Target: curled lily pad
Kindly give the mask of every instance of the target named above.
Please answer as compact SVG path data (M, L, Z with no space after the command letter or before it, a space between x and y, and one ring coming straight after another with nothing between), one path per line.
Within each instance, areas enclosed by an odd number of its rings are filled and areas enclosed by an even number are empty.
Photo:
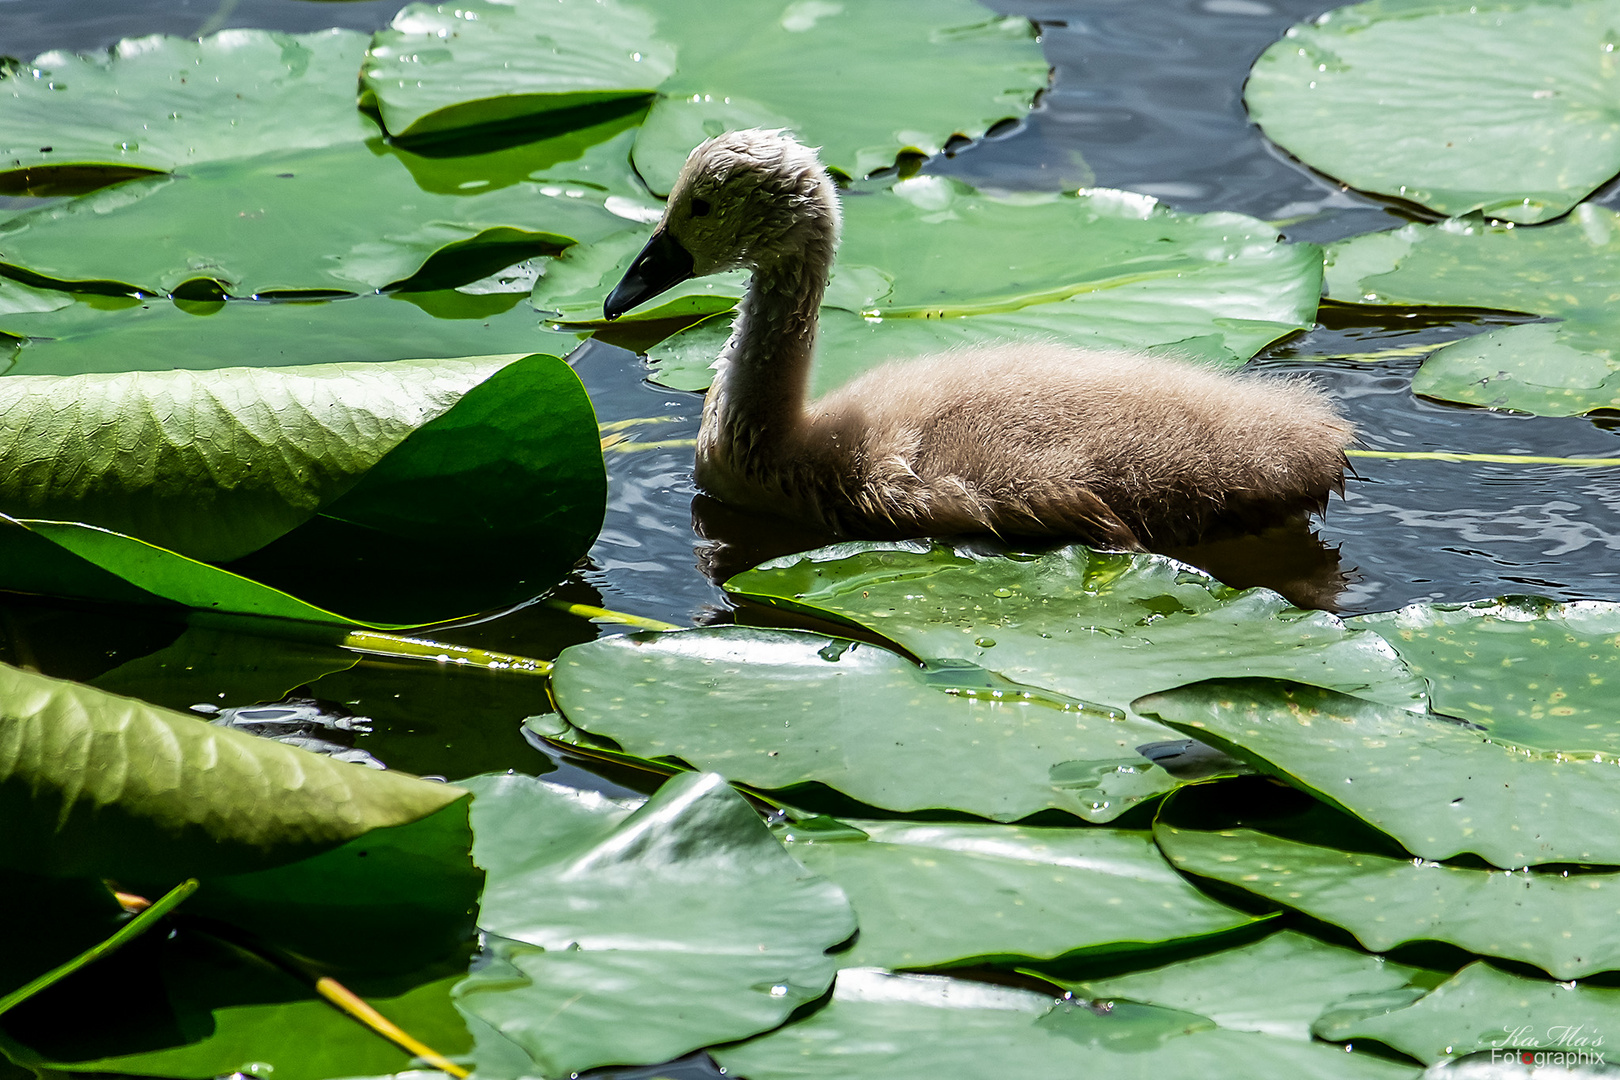
M898 812L951 807L1003 821L1053 808L1102 822L1173 787L1171 777L1134 750L1142 725L1127 724L1124 713L1009 681L962 662L921 667L885 649L815 634L727 626L667 633L611 636L564 650L553 673L553 694L570 723L590 734L562 732L563 740L589 743L605 737L630 754L722 771L734 780L805 805L820 784L869 805Z
M1419 970L1286 930L1250 944L1166 966L1112 978L1081 981L1053 980L1077 995L1099 1002L1124 1000L1184 1010L1209 1017L1224 1028L1304 1040L1311 1039L1313 1022L1335 1006L1368 995L1384 995L1405 989Z
M1435 860L1470 852L1501 868L1550 863L1620 864L1620 763L1520 751L1488 741L1474 724L1421 714L1315 687L1264 679L1236 679L1198 683L1137 700L1135 709L1244 759L1385 832L1421 858Z
M1145 832L994 825L855 821L845 830L783 827L790 852L805 865L838 883L850 897L862 930L844 964L893 968L930 968L988 962L1043 961L1144 952L1231 932L1253 924L1253 917L1202 896L1167 865Z
M1620 947L1607 930L1620 910L1620 878L1614 874L1484 870L1325 847L1242 828L1203 832L1159 822L1154 833L1172 864L1184 872L1220 881L1351 931L1366 948L1380 952L1414 941L1444 941L1476 953L1532 963L1559 978L1576 978L1620 967Z
M1062 339L1083 346L1157 349L1235 368L1272 340L1312 324L1320 289L1319 248L1282 243L1273 227L1238 214L1176 214L1147 197L1110 191L1004 199L985 196L943 177L920 177L878 193L847 197L838 267L822 313L811 391L822 394L881 362L978 342ZM660 371L689 388L718 353L714 326L702 323L652 350Z
M1611 300L1611 283L1620 265L1620 216L1606 208L1582 204L1565 219L1531 229L1486 224L1476 216L1354 238L1328 249L1326 279L1329 295L1351 303L1487 307L1546 316L1560 322L1509 326L1447 345L1427 358L1413 381L1414 392L1443 400L1554 416L1575 415L1620 406L1620 362L1612 344L1620 328Z
M1350 624L1375 631L1388 640L1412 670L1427 680L1434 709L1481 724L1491 740L1537 750L1620 759L1620 726L1612 710L1616 685L1620 685L1620 605L1595 601L1560 603L1532 597L1509 597L1460 605L1416 604L1398 611L1356 617Z
M826 952L855 933L854 917L841 889L801 867L785 852L746 802L714 774L687 774L670 780L640 808L512 775L474 778L474 860L488 872L478 922L489 936L485 959L457 989L455 999L478 1035L477 1072L492 1077L563 1075L598 1065L656 1063L712 1043L738 1039L777 1026L797 1007L822 995L832 982L836 961Z
M896 975L862 969L842 970L832 1001L812 1016L763 1037L712 1052L727 1072L759 1080L836 1076L857 1080L929 1080L943 1076L973 1080L995 1080L1009 1076L1102 1076L1132 1080L1169 1076L1225 1076L1238 1061L1245 1075L1263 1078L1410 1078L1413 1070L1383 1059L1305 1042L1217 1028L1209 1019L1176 1010L1123 1002L1105 1013L1022 990L925 975Z
M1330 1040L1373 1039L1432 1064L1486 1050L1515 1051L1500 1057L1522 1060L1528 1052L1529 1064L1554 1068L1566 1065L1602 1065L1610 1051L1606 1047L1620 1017L1620 990L1531 979L1499 970L1485 963L1474 963L1413 1004L1385 1012L1357 1016L1353 1011L1324 1017L1317 1027L1317 1035Z
M0 333L18 337L7 375L50 375L109 374L138 370L209 369L406 360L426 355L456 357L549 351L561 357L577 345L577 337L544 329L520 293L469 294L447 290L296 304L247 302L191 303L53 293L64 305L42 313L0 314ZM5 341L0 336L0 365L5 363Z
M373 829L416 821L465 796L464 790L341 763L91 688L0 664L0 799L8 825L0 842L0 859L13 866L59 875L104 876L149 881L238 872L286 863L332 848Z
M408 6L376 39L363 71L363 86L393 135L412 140L499 126L567 122L568 114L588 116L603 108L654 102L633 150L636 169L656 193L665 193L692 146L713 134L740 127L791 127L809 142L821 145L829 164L854 177L891 165L901 153L933 154L957 135L975 139L1000 120L1022 116L1047 80L1047 67L1026 19L996 18L969 0L843 5L801 1L687 0L642 5L621 0L573 0L548 6L471 3Z
M1256 61L1244 92L1252 116L1270 138L1309 165L1361 189L1406 199L1451 217L1480 209L1489 216L1525 224L1559 217L1620 169L1620 125L1611 112L1620 81L1614 58L1620 9L1610 0L1563 2L1438 0L1374 0L1332 11L1291 29Z
M194 167L203 163L359 141L375 128L354 108L353 83L368 41L363 34L338 29L301 35L232 28L199 40L158 36L122 41L100 56L50 52L0 78L0 95L7 121L0 145L0 191L7 194L77 192L141 175Z
M1349 630L1334 615L1291 608L1277 594L1261 589L1236 591L1183 564L1159 555L1101 552L1075 544L1041 554L995 554L964 545L952 548L920 542L855 542L779 559L730 579L725 588L739 597L864 627L921 658L965 660L1026 685L1125 710L1135 731L1164 736L1158 726L1142 723L1130 703L1150 687L1164 688L1235 669L1330 684L1401 710L1423 707L1422 687L1378 636Z

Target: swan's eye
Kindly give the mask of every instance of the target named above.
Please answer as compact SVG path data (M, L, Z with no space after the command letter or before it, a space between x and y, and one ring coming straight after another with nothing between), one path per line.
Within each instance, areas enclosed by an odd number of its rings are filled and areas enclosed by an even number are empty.
M703 217L708 215L711 210L711 205L707 200L700 198L695 198L691 200L691 214L695 217Z

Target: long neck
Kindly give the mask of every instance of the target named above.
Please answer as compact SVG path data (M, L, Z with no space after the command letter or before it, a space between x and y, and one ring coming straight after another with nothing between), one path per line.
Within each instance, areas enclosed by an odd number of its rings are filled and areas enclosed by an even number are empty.
M807 240L802 251L756 267L717 365L717 374L704 410L704 435L714 451L745 466L750 461L788 449L802 423L819 310L837 244L836 207L824 218L805 221L803 233Z

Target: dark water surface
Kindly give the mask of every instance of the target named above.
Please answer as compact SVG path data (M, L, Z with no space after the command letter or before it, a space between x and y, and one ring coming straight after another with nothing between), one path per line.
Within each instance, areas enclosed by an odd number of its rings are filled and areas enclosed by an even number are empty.
M1323 242L1412 221L1408 211L1346 190L1268 144L1242 111L1241 86L1252 60L1291 24L1335 5L1297 0L994 0L994 7L1038 20L1057 78L1036 112L1006 133L924 166L989 189L1059 189L1091 184L1135 189L1189 211L1236 210L1277 222L1291 239ZM1358 459L1344 501L1335 500L1315 536L1300 530L1177 552L1236 585L1262 584L1348 611L1382 610L1420 599L1461 601L1508 592L1620 601L1620 470ZM1515 416L1418 400L1408 388L1423 345L1438 345L1512 319L1373 312L1329 305L1317 330L1273 347L1251 366L1315 379L1339 401L1371 449L1620 457L1615 421ZM735 612L715 582L757 560L815 542L786 526L743 520L699 498L695 526L690 447L608 453L611 482L607 519L588 566L562 588L565 598L686 624L760 617ZM547 707L536 686L472 682L467 673L370 659L317 683L316 693L376 721L353 742L396 768L453 776L491 769L547 767L515 731L521 717ZM26 59L48 49L91 50L146 33L197 34L235 25L306 31L337 25L366 31L383 26L398 7L396 0L0 0L0 53ZM0 602L0 659L35 665L51 674L87 680L175 640L175 624L39 602ZM592 342L574 357L603 421L661 418L634 430L636 441L688 439L695 435L702 397L646 384L640 360L619 348ZM542 657L599 632L593 625L538 604L439 635L452 640ZM151 693L165 704L244 705L210 686L183 681ZM1379 360L1315 359L1392 352L1402 354Z

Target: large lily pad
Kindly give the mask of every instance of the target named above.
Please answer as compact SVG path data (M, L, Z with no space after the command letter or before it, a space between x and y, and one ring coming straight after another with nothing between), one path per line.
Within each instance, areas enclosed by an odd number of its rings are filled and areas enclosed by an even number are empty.
M1271 139L1309 165L1360 189L1409 200L1451 217L1480 209L1489 216L1525 224L1560 216L1620 169L1620 127L1611 108L1620 87L1615 56L1620 6L1610 0L1493 0L1374 0L1327 13L1292 29L1256 61L1244 97L1253 117Z
M1116 830L1041 828L974 823L952 824L858 821L849 830L784 829L791 853L807 866L839 884L851 897L862 933L841 964L893 968L932 968L988 962L1042 961L1143 952L1231 932L1252 924L1255 918L1205 897L1169 868L1147 833Z
M329 849L373 829L415 821L465 796L464 790L341 763L98 690L0 665L0 797L7 826L0 838L0 860L32 872L113 877L148 881L237 872L290 862Z
M952 548L920 542L855 542L777 560L732 578L725 587L736 596L864 627L926 660L966 660L1017 682L1127 711L1119 732L1164 737L1159 726L1142 722L1129 703L1144 692L1240 670L1338 687L1400 710L1423 707L1423 689L1384 641L1366 632L1349 631L1334 615L1295 609L1267 589L1232 590L1193 568L1159 555L1100 552L1076 544L1040 554L993 554L965 545Z
M598 432L588 397L567 364L543 354L530 357L209 372L133 373L116 377L16 377L0 380L0 390L37 381L58 391L83 382L82 396L115 423L75 425L89 410L70 393L60 417L35 413L33 397L19 397L17 443L26 449L14 466L13 498L59 511L86 508L219 557L253 551L229 572L128 535L72 521L0 518L0 584L14 590L126 602L165 602L232 612L329 622L360 620L376 625L419 625L522 600L547 588L588 549L600 524L605 488ZM143 458L121 452L120 431L150 429L149 446L173 445L168 472L152 472ZM29 418L60 435L51 443L20 425ZM157 501L172 507L166 520L143 517ZM222 459L198 431L236 449ZM487 558L476 572L448 551ZM141 390L199 388L189 399ZM402 595L395 576L406 572L415 587ZM265 412L269 400L286 403L278 415Z
M1611 873L1575 873L1490 871L1325 847L1240 828L1203 832L1159 822L1154 833L1173 865L1185 872L1229 884L1351 931L1366 948L1381 952L1409 942L1444 941L1476 953L1532 963L1559 978L1572 979L1620 967L1620 946L1609 932L1620 909L1620 878Z
M1604 1064L1609 1039L1620 1024L1620 990L1538 980L1507 973L1484 963L1474 963L1410 1006L1383 1013L1357 1016L1352 1012L1323 1018L1316 1033L1331 1040L1373 1039L1432 1064L1486 1050L1514 1050L1512 1057L1522 1060L1526 1051L1531 1063L1552 1069L1562 1065Z
M1311 1039L1313 1022L1334 1006L1366 996L1383 995L1406 988L1420 971L1378 957L1329 944L1293 931L1283 931L1255 943L1166 966L1112 978L1077 981L1054 980L1078 996L1100 1003L1123 1000L1174 1008L1206 1016L1224 1028L1304 1040Z
M63 203L53 203L0 222L0 261L35 284L145 293L248 296L272 293L365 293L385 288L446 288L473 281L508 265L612 234L625 226L595 191L534 183L499 187L482 174L477 157L465 161L463 189L448 193L422 188L398 152L357 140L339 145L196 165L183 174L135 180ZM542 143L532 149L538 173L554 162Z
M80 191L145 173L189 169L207 162L359 141L376 130L354 107L353 86L367 42L365 35L338 29L303 35L233 29L199 40L154 36L120 42L105 54L89 55L49 52L0 79L0 99L7 119L0 149L0 192L49 194L57 190Z
M1002 199L985 196L943 177L923 177L897 184L887 191L845 198L845 230L834 281L822 313L811 391L822 394L881 362L978 343L1052 339L1098 348L1156 349L1236 368L1272 340L1313 324L1320 287L1319 248L1282 243L1272 226L1238 214L1176 214L1147 197L1112 191ZM718 319L683 332L654 350L660 380L687 388L706 384L725 324Z
M1053 807L1091 821L1105 821L1173 786L1169 775L1134 751L1142 732L1119 712L994 677L976 666L960 663L923 668L885 649L815 634L726 626L659 634L615 635L563 650L553 674L553 694L570 723L635 755L721 771L734 780L802 804L820 784L869 805L900 812L949 807L1000 820L1015 820ZM591 742L576 732L563 739Z
M480 1076L564 1075L598 1065L658 1062L711 1043L740 1038L781 1024L795 1008L827 991L836 963L826 951L854 934L854 917L839 887L805 870L782 849L749 805L713 773L674 777L640 808L512 775L474 779L474 858L488 873L478 924L490 935L485 959L455 993L459 1006L474 1023Z
M565 356L577 343L577 337L544 329L519 293L472 295L446 290L308 303L177 303L54 293L63 303L43 313L0 314L0 332L24 339L15 346L8 375L70 375L150 370L235 368L400 360L424 356L459 357L546 351ZM0 337L0 364L5 364L5 340ZM0 283L0 298L10 283Z
M1488 225L1474 217L1354 238L1328 249L1326 277L1329 296L1352 303L1484 307L1531 313L1563 320L1554 324L1526 324L1497 329L1446 346L1427 358L1413 381L1414 392L1443 400L1561 417L1620 406L1620 359L1612 345L1620 328L1611 299L1620 265L1620 217L1604 207L1581 205L1562 221L1527 229Z
M643 5L618 0L571 0L563 5L468 3L408 6L376 39L362 75L366 96L376 104L390 132L410 140L498 126L566 123L566 114L657 98L636 142L634 165L655 192L665 193L693 145L723 130L755 126L792 127L847 176L861 176L893 163L900 153L936 154L955 136L976 138L1001 119L1022 116L1047 80L1047 67L1026 19L996 18L969 0L850 5L752 0L684 0Z
M1445 859L1469 851L1497 866L1510 868L1545 863L1591 863L1620 865L1620 786L1616 763L1520 751L1487 741L1473 725L1439 716L1424 715L1324 689L1263 679L1210 681L1146 697L1134 703L1139 711L1238 756L1380 829L1421 859Z
M712 1052L727 1072L757 1080L837 1076L849 1080L937 1080L940 1076L973 1080L998 1080L1010 1076L1091 1076L1136 1080L1153 1078L1229 1075L1238 1061L1245 1076L1264 1078L1410 1078L1414 1071L1390 1061L1305 1042L1219 1028L1206 1018L1170 1009L1123 1003L1104 1013L1026 991L924 975L895 975L859 969L841 971L832 1002L812 1016L764 1037Z
M1614 709L1616 686L1620 684L1620 605L1593 601L1562 603L1531 597L1510 597L1461 605L1416 604L1398 611L1357 617L1349 623L1379 632L1399 653L1412 671L1428 680L1434 710L1479 723L1493 741L1544 751L1593 754L1612 761L1620 757L1620 720Z

